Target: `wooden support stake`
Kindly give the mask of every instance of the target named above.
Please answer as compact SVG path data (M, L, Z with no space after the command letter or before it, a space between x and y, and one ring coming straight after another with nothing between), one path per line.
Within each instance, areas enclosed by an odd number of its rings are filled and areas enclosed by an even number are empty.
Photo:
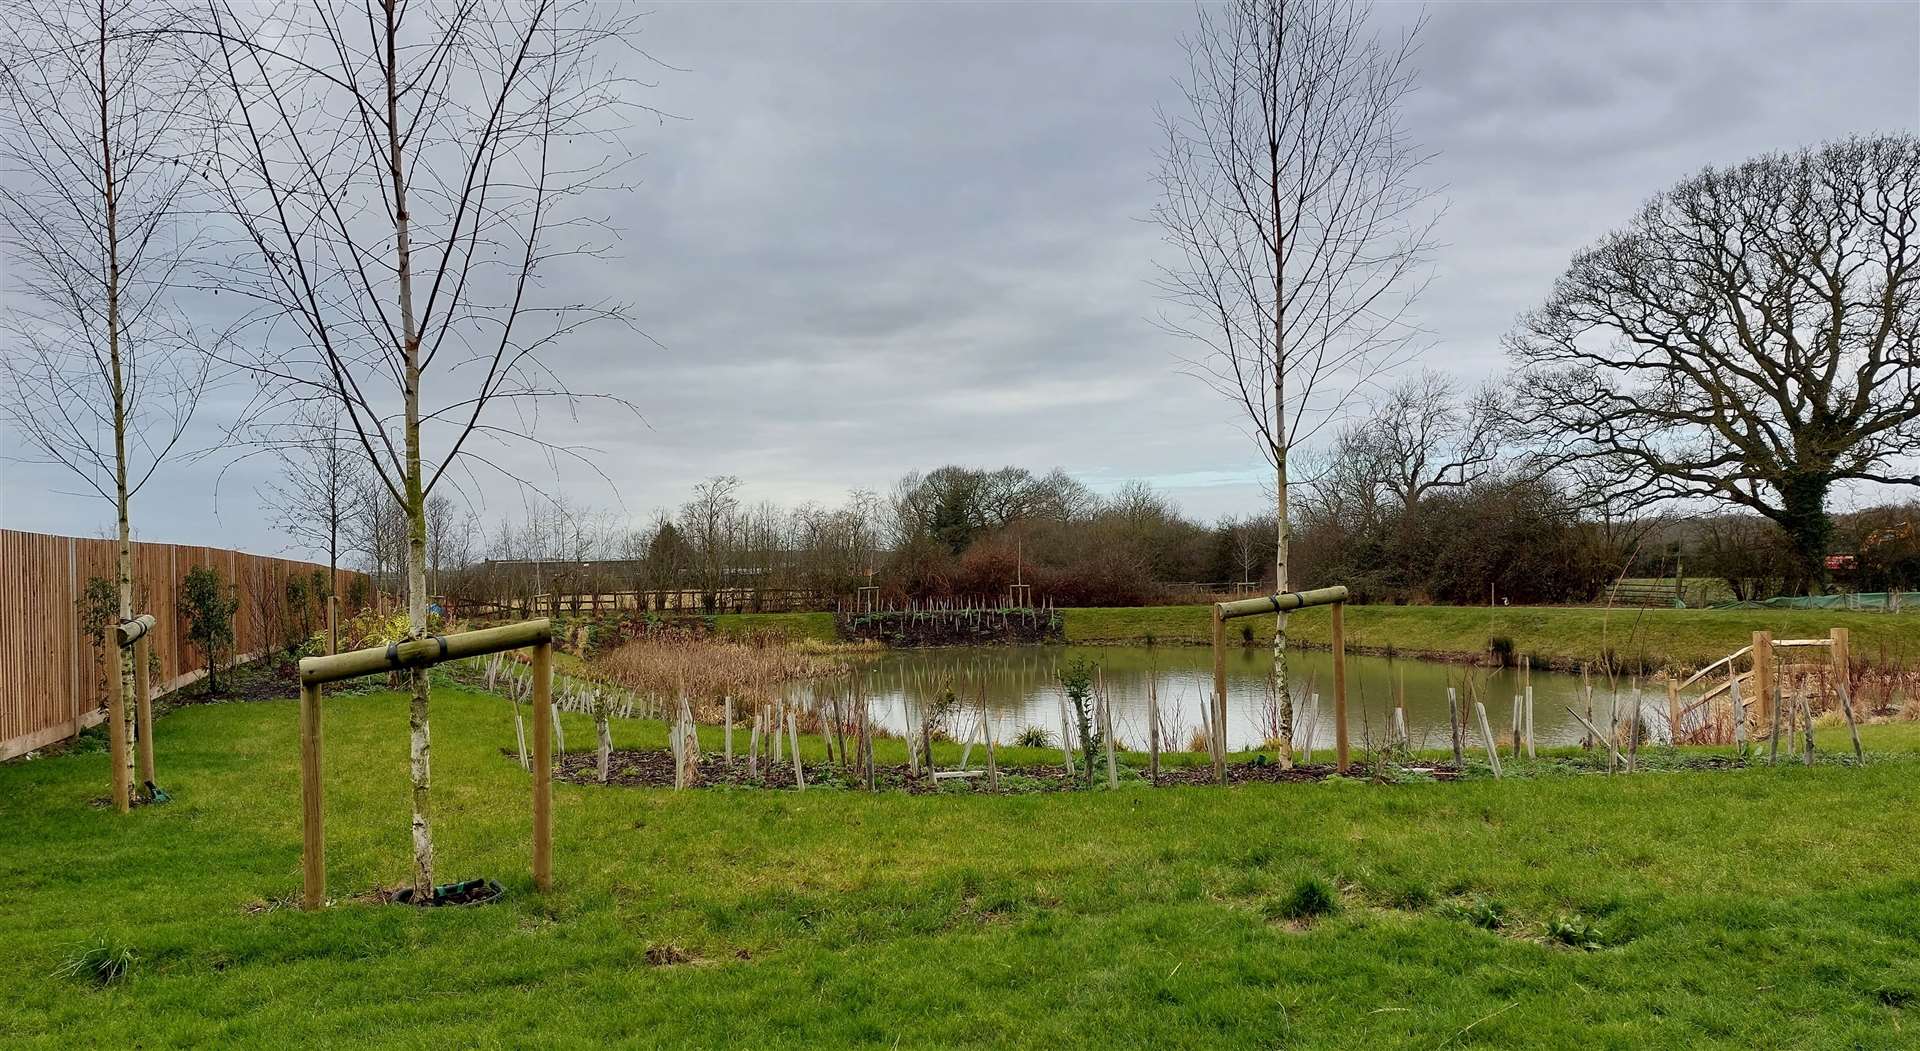
M1333 654L1334 716L1336 724L1336 769L1343 774L1349 770L1349 741L1347 712L1347 684L1344 623L1344 602L1336 602L1331 606L1331 643Z
M1856 760L1863 761L1864 755L1851 697L1849 628L1837 627L1830 631L1831 656L1838 700L1843 714L1846 719Z
M748 754L749 778L757 778L760 747L761 730L763 721L763 712L756 709L751 731Z
M1675 673L1670 670L1666 682L1668 701L1669 735L1669 744L1679 745L1681 737L1681 710L1677 683L1673 677Z
M550 640L534 645L532 658L534 743L533 748L533 826L532 863L534 880L538 891L547 892L552 889L552 777L553 741L548 732L549 723L558 724L552 705L552 648Z
M1481 702L1475 701L1474 707L1483 741L1486 747L1490 766L1495 779L1500 779L1502 775L1496 740L1491 730L1484 706Z
M337 595L329 594L327 602L327 623L328 643L327 654L332 655L338 653L338 639L337 616L338 599Z
M1770 718L1769 709L1776 699L1773 684L1774 672L1772 656L1772 636L1770 631L1763 630L1753 632L1751 650L1753 666L1753 688L1761 711L1757 713L1760 721L1765 722Z
M135 687L138 779L142 787L155 784L155 767L150 674L148 658L149 652L148 638L144 636L133 644L131 652L135 665Z
M311 911L324 904L326 887L324 854L324 805L322 791L322 746L321 693L319 684L304 684L302 688L299 715L300 751L300 775L302 796L303 844L302 864L303 882L302 908Z

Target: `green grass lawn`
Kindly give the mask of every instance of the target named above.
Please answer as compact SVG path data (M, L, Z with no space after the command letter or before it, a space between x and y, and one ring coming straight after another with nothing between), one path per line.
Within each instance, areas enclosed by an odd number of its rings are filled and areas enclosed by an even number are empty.
M159 769L176 802L123 817L94 804L106 788L106 755L94 750L0 767L0 1047L237 1046L919 1048L1920 1047L1920 882L1911 859L1920 831L1920 737L1915 723L1867 728L1870 765L1374 785L1353 782L1004 796L556 788L556 891L537 895L528 876L529 780L497 750L513 741L511 715L499 699L443 688L435 699L436 830L442 879L497 875L510 889L501 905L430 912L352 902L351 895L405 878L407 852L405 701L390 693L330 697L327 718L328 871L340 903L314 915L261 903L293 900L300 882L294 703L189 706L160 721ZM54 972L94 943L134 953L128 977L104 988ZM1285 918L1302 880L1332 888L1339 910L1307 924ZM1578 913L1605 946L1587 952L1551 942L1547 924ZM658 744L660 726L619 724L619 744ZM591 742L587 721L568 715L569 744ZM1474 925L1497 910L1502 930Z

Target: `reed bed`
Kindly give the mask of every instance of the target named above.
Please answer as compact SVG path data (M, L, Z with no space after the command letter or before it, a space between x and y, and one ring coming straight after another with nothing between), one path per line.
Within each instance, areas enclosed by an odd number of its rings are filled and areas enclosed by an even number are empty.
M593 662L598 675L644 696L663 697L685 694L691 704L703 709L716 708L729 696L740 702L771 700L774 687L787 683L844 674L850 665L842 656L736 641L686 632L656 632L635 638Z

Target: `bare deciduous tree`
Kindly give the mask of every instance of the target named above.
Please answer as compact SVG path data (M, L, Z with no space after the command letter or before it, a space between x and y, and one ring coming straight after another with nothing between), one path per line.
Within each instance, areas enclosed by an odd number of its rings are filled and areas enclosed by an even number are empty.
M355 434L345 428L340 412L333 407L315 403L272 432L259 437L254 452L265 451L277 464L277 474L259 488L262 506L270 509L276 526L307 551L325 551L329 570L327 588L321 599L334 597L342 544L356 513L355 502L366 478L365 457Z
M7 124L0 149L0 226L5 232L9 296L0 328L10 346L0 360L7 420L47 461L66 469L116 509L118 616L124 621L133 615L131 502L176 447L207 385L209 371L192 329L175 304L176 279L191 250L193 225L182 216L189 178L180 158L193 154L185 128L198 96L191 83L192 65L170 49L161 33L171 15L123 0L7 4L0 19L0 90ZM121 661L121 695L128 728L135 717L133 661ZM134 750L128 747L124 775L131 784Z
M1400 106L1413 86L1416 25L1396 41L1383 41L1370 26L1368 7L1350 0L1236 0L1222 8L1201 7L1198 27L1185 41L1188 60L1182 112L1165 116L1157 219L1178 257L1164 268L1162 287L1179 312L1166 326L1206 348L1190 365L1240 410L1276 475L1276 587L1288 588L1288 455L1405 352L1416 335L1407 310L1423 284L1421 269L1432 243L1433 196L1416 182L1427 156L1401 127ZM1285 739L1291 738L1292 706L1286 678L1286 615L1281 613L1274 641L1275 681Z
M1525 316L1507 342L1515 361L1526 369L1520 418L1552 463L1602 462L1606 493L1643 506L1670 499L1710 498L1758 512L1784 528L1807 584L1818 586L1833 525L1826 507L1832 486L1852 480L1920 486L1911 458L1920 453L1920 136L1852 140L1705 171L1652 199L1626 228L1576 256L1545 305Z
M213 278L250 299L262 352L236 361L261 379L262 402L277 406L316 401L339 407L363 448L375 479L407 518L406 590L411 633L427 632L427 496L455 465L501 467L483 454L487 442L533 442L536 408L547 398L573 399L550 366L549 353L585 326L624 318L618 303L570 299L543 281L562 260L596 254L611 238L583 203L625 163L614 136L630 117L629 82L602 63L631 45L635 11L577 0L325 3L249 9L213 0L203 27L225 87L213 181L246 246ZM433 884L427 675L411 674L412 884L424 901Z
M1498 390L1488 385L1463 402L1455 382L1444 374L1425 369L1418 375L1402 380L1371 406L1369 417L1343 430L1335 449L1336 460L1354 462L1378 485L1410 511L1432 490L1463 488L1486 476L1493 467L1498 450L1504 411Z

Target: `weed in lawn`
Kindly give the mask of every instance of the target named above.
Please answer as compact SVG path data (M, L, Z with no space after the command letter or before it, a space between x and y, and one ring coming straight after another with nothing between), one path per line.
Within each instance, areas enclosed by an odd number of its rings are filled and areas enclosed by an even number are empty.
M1578 913L1553 916L1549 921L1546 930L1548 937L1553 941L1566 946L1587 951L1595 951L1606 947L1608 941L1605 934L1598 925L1586 919Z
M85 981L103 987L117 983L127 977L137 957L131 948L105 939L101 939L77 949L66 958L54 973L56 978Z
M1489 931L1499 931L1507 925L1509 918L1506 908L1498 901L1475 896L1463 901L1448 902L1441 910L1443 915Z

